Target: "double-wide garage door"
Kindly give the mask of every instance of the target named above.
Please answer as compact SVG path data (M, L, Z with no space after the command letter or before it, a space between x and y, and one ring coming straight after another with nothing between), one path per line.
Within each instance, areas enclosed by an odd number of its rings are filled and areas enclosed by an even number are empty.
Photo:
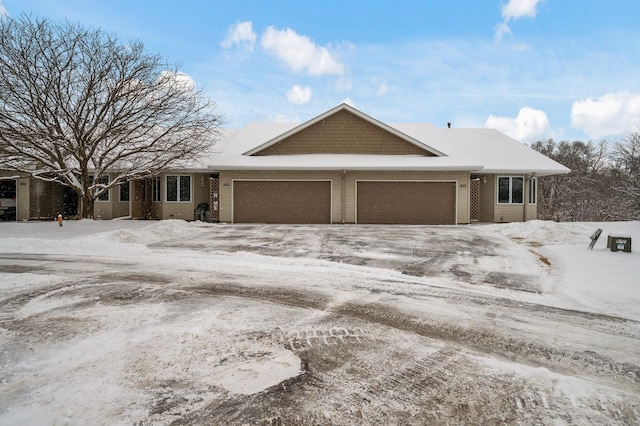
M331 181L243 181L235 180L233 184L233 223L271 223L294 224L331 224Z
M456 184L452 182L387 181L357 181L357 223L362 224L456 224Z

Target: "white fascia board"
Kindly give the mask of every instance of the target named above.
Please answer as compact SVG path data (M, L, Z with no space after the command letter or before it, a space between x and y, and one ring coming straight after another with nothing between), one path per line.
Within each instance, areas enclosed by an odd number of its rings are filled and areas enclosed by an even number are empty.
M333 166L329 167L315 166L308 167L292 166L288 166L284 167L271 165L262 167L242 165L233 166L231 165L223 166L210 166L209 171L220 171L243 170L261 171L262 170L268 171L283 170L310 171L339 171L343 170L354 171L436 171L440 172L453 171L461 171L476 172L480 173L483 169L479 166L433 167L396 167L392 166L378 167L356 166Z
M479 172L483 171L482 165L472 164L418 164L414 163L408 164L384 164L378 163L372 164L368 164L364 162L333 162L330 164L319 162L308 163L293 161L287 161L286 163L270 162L266 162L259 164L246 162L211 164L208 166L208 170L295 170L303 171L308 170L316 171L325 170L365 170L370 171L383 170L406 171L462 171Z
M563 169L501 169L484 169L478 173L484 174L507 175L526 175L545 176L566 174L570 173L570 169Z

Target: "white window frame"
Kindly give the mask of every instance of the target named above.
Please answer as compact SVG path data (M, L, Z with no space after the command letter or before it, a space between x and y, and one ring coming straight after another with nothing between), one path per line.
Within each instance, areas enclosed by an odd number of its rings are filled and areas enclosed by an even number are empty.
M165 201L171 203L191 203L192 198L193 184L193 180L191 175L165 175ZM189 180L189 196L188 200L181 199L181 182L183 177L187 177ZM169 178L173 177L177 178L176 179L176 200L169 200Z
M497 204L502 205L523 205L524 203L525 196L524 192L525 188L525 180L524 176L520 176L516 175L510 176L505 175L501 176L498 176L496 182L496 194ZM522 202L513 202L513 179L520 179L522 182ZM509 179L509 201L500 201L500 179Z
M536 205L537 201L537 178L533 177L529 179L528 196L528 204Z
M152 184L152 202L158 203L162 202L161 191L161 177L159 176L155 176L151 178Z

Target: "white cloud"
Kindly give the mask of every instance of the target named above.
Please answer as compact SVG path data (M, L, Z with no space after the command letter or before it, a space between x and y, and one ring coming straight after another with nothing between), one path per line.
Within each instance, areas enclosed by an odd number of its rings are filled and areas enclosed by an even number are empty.
M508 4L503 4L501 12L503 18L503 22L499 24L494 28L496 41L501 41L502 37L507 34L512 34L508 24L511 20L515 20L524 17L535 18L537 14L539 4L544 0L509 0Z
M386 84L385 83L381 83L378 87L377 91L377 95L381 97L388 93L388 88Z
M252 51L257 37L256 33L252 30L252 21L245 21L229 27L226 38L221 42L221 46L225 49L230 49L232 46L237 45L248 51Z
M590 98L574 102L571 109L571 121L573 127L584 131L592 138L597 138L606 136L623 135L637 131L640 127L640 93L625 92L609 93L595 100Z
M289 102L298 105L302 105L308 103L311 99L312 93L310 87L302 87L298 85L294 85L287 93L287 98Z
M485 127L490 128L494 128L522 142L534 142L548 135L550 131L550 126L548 118L544 111L535 109L528 107L522 107L516 118L505 117L501 117L490 115L485 123Z
M185 91L195 92L196 88L195 80L187 74L180 72L176 73L171 71L163 71L159 77L159 83L169 84L173 85L175 83L179 87Z
M524 17L535 18L537 14L537 8L542 0L510 0L507 4L503 5L502 10L502 14L503 18L507 21Z
M501 41L504 35L511 34L511 30L506 22L503 22L499 24L494 28L495 34L495 39L498 43L499 42Z
M316 45L312 40L305 36L301 36L291 29L279 30L269 26L261 38L261 44L268 52L273 54L285 63L294 72L305 72L311 75L322 75L326 74L341 75L343 72L343 66L331 53L327 48Z

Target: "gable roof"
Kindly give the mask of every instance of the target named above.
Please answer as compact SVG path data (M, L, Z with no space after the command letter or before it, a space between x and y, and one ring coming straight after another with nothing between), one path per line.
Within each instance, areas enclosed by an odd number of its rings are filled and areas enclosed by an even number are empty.
M320 115L285 132L248 151L243 155L256 155L275 145L280 143L305 130L310 128L339 113L345 111L378 128L383 130L431 155L440 156L444 156L445 154L421 141L417 140L393 127L379 121L345 103L343 103Z
M386 124L376 120L348 105L342 104L304 123L251 123L241 129L226 129L210 158L201 158L200 163L210 170L401 170L428 171L468 171L478 173L535 174L540 176L569 173L569 169L518 141L494 129L482 129L438 128L428 123L412 123ZM339 111L347 111L412 144L437 155L436 156L410 155L337 154L328 153L273 155L253 155L303 130L307 129Z

